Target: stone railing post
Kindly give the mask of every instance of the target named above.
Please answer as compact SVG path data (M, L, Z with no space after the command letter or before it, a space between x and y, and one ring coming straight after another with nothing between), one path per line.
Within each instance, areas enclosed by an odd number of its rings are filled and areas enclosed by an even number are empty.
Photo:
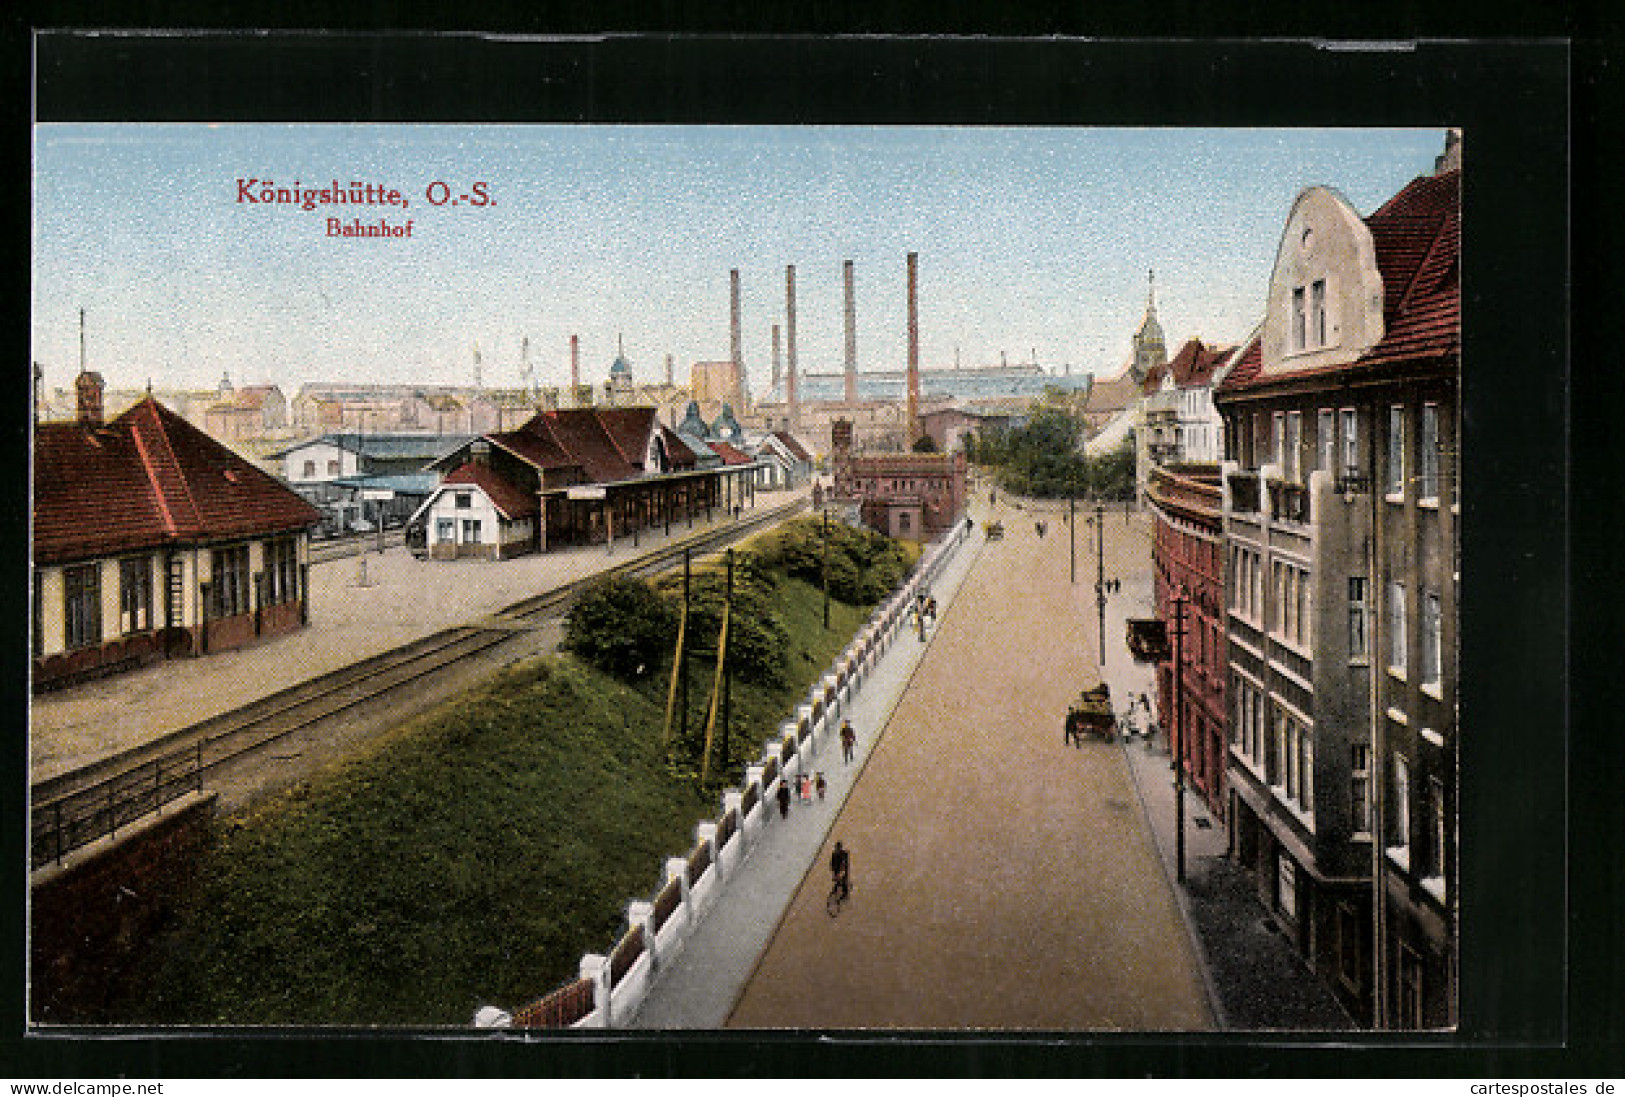
M723 818L731 812L735 814L736 824L733 834L726 846L732 850L736 860L742 859L748 849L747 832L742 807L744 792L740 790L728 790L723 793ZM721 850L717 855L720 861Z
M649 958L651 971L658 969L661 961L653 918L654 906L652 902L639 900L629 903L627 914L629 929L642 929L645 950Z
M667 883L674 879L679 880L680 898L678 909L682 911L683 919L683 935L686 936L691 930L695 922L695 916L691 902L691 882L688 877L687 860L682 857L667 858L665 866Z
M696 825L696 842L708 844L711 850L711 863L717 875L717 881L719 885L726 877L726 872L716 840L718 824L714 822L702 822Z
M608 957L600 954L586 954L581 959L579 969L579 978L592 980L594 993L594 1007L598 1018L597 1027L612 1028L611 1003L610 962Z

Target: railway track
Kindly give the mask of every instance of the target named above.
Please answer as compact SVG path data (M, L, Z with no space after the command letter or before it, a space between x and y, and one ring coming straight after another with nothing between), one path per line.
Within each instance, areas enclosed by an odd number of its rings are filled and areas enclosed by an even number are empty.
M565 612L581 591L607 574L650 576L672 568L686 552L703 557L798 513L809 505L804 498L747 520L709 530L510 605L476 621L448 628L267 696L248 705L177 730L88 765L32 784L30 798L31 863L35 868L61 860L64 855L127 826L189 792L207 790L211 774L298 731L362 705L374 703L421 685L430 677L475 659Z

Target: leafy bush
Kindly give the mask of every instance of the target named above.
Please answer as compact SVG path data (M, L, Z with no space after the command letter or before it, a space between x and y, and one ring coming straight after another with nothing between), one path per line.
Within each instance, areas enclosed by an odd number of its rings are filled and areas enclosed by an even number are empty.
M671 605L645 580L616 576L606 578L588 588L571 608L566 621L566 648L593 666L626 681L653 673L660 667L672 642L676 621Z
M827 526L829 590L831 597L850 605L871 605L881 600L904 579L911 564L903 547L880 533L833 520ZM825 527L822 517L807 517L785 525L770 539L764 539L763 558L768 565L822 589L825 561L824 547Z

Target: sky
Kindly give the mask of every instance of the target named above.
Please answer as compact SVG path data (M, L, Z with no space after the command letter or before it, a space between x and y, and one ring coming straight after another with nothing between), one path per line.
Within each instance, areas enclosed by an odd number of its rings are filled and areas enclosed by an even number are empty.
M1310 184L1335 186L1363 217L1432 165L1444 144L1444 128L1287 130L773 127L50 124L34 128L32 352L49 388L68 387L80 366L80 309L84 309L85 362L114 388L214 388L225 374L235 385L277 383L289 397L306 381L472 385L477 347L485 386L520 387L524 339L537 385L568 383L570 335L580 335L583 381L602 382L621 342L638 379L662 380L668 353L683 380L691 363L729 358L729 270L740 270L744 359L753 392L763 394L771 372L771 325L785 323L786 266L796 266L797 356L802 371L838 372L844 360L842 262L854 261L859 369L900 369L906 362L906 254L918 252L920 349L924 369L1034 361L1047 370L1113 376L1127 360L1154 269L1158 314L1172 350L1187 338L1237 343L1258 323L1281 230L1297 192ZM314 190L357 182L400 191L405 207L257 204L242 199L247 180ZM329 217L402 227L411 218L411 238L365 239L328 236Z

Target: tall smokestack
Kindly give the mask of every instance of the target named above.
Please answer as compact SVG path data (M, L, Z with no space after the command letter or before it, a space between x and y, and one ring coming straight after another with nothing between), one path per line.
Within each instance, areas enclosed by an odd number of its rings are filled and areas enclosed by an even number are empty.
M917 301L917 253L910 252L907 256L907 313L908 335L907 396L907 416L908 442L910 449L919 436L918 408L919 398L919 351Z
M787 362L787 412L790 430L798 429L799 410L797 388L795 266L790 264L787 268L787 311L786 324Z
M771 385L772 391L776 394L780 392L783 381L781 354L781 329L778 324L774 324L771 331L772 353L772 372Z
M845 330L845 400L848 405L854 404L858 397L857 385L854 270L854 262L847 259L844 263L844 285L845 295L844 308Z
M740 289L740 278L738 269L731 269L730 274L730 361L732 365L734 389L732 402L735 408L742 412L745 407L745 394L747 390L745 379L742 352Z
M571 391L570 396L571 406L576 406L578 402L579 380L579 335L572 335L570 342L571 364Z
M665 357L665 384L669 387L673 386L674 382L674 362L673 355L669 353Z

